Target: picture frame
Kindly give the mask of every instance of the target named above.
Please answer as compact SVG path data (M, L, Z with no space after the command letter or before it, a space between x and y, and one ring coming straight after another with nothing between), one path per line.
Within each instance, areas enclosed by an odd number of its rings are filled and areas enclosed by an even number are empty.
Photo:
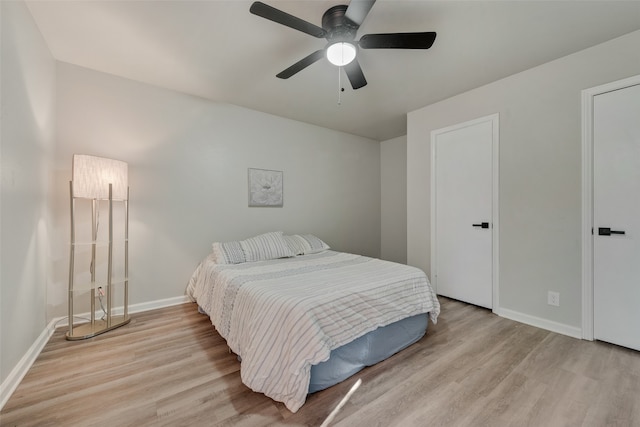
M263 169L248 168L248 185L249 207L283 207L283 171L279 171Z

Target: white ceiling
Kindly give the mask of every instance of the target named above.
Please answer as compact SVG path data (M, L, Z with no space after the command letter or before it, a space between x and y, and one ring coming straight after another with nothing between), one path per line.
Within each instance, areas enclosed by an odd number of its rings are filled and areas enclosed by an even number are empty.
M369 33L435 31L438 37L430 50L361 50L358 57L369 85L354 91L343 73L341 102L338 106L338 69L323 59L287 80L277 79L275 75L313 51L324 47L325 41L250 14L251 1L237 0L211 1L65 1L28 1L28 6L55 59L85 67L221 102L225 102L378 140L385 140L406 134L406 113L457 94L633 31L640 29L640 1L480 1L377 0L357 35ZM319 26L323 12L331 6L347 2L332 0L262 1Z

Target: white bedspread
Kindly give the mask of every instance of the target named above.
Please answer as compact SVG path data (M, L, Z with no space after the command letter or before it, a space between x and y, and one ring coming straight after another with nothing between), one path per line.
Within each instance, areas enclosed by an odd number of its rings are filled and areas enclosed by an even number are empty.
M328 359L331 351L377 328L416 314L429 312L431 320L436 323L440 308L437 298L423 271L413 267L346 253L328 251L318 254L284 259L229 265L214 264L209 256L196 268L186 292L210 317L213 324L232 350L242 358L241 379L250 388L285 404L290 411L296 412L305 402L310 380L310 366Z

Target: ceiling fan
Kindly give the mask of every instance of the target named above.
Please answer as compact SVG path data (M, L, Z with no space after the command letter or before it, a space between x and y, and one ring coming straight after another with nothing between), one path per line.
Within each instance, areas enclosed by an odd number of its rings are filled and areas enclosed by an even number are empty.
M322 15L322 28L259 1L254 2L249 9L251 13L264 18L319 38L326 38L328 43L323 49L317 50L276 75L285 80L326 56L331 63L338 66L343 66L353 89L358 89L368 84L356 57L358 48L367 49L429 49L435 41L436 32L419 32L401 33L369 34L363 35L357 42L354 37L376 0L352 0L349 5L338 5L330 8Z

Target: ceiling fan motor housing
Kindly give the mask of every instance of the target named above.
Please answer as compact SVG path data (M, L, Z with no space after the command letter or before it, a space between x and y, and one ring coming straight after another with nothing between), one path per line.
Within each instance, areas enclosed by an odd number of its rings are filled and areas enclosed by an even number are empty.
M350 41L354 41L358 27L358 26L345 17L345 14L348 7L347 5L337 5L327 10L323 15L322 20L322 27L327 33L326 38L329 42Z

